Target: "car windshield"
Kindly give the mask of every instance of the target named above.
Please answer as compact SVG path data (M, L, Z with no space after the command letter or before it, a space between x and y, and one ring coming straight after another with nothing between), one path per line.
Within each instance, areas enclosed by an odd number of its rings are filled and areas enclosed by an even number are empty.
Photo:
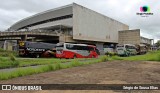
M125 46L121 45L118 45L117 48L123 48Z

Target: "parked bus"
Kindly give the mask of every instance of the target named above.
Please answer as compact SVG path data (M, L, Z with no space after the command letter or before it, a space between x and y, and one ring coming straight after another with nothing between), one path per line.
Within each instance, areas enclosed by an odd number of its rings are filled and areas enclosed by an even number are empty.
M98 48L97 50L96 46L84 44L78 44L64 43L58 43L56 47L56 57L59 58L97 58L99 53Z
M117 49L116 50L118 55L121 56L125 56L136 55L137 53L136 46L132 44L124 44L122 45L117 45Z
M143 44L138 44L137 46L136 44L137 50L137 54L141 55L142 54L146 54L148 50L147 51L147 46Z
M56 44L45 43L41 42L35 42L23 41L19 41L19 56L26 57L37 57L35 58L44 57L55 57L56 53L55 55L56 52L56 48L55 50Z

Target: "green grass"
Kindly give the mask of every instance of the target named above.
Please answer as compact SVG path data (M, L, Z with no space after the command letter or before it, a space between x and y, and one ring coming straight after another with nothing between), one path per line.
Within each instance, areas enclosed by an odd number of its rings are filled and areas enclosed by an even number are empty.
M14 71L8 72L3 73L2 71L0 74L0 80L5 80L13 78L20 77L28 75L36 74L50 71L54 71L56 70L69 68L79 66L87 65L96 63L101 62L106 62L108 60L127 60L140 61L138 60L147 61L160 61L160 51L151 51L144 55L140 55L127 57L111 56L113 57L101 56L96 59L65 59L47 58L29 59L23 59L15 58L14 60L14 56L10 56L9 58L4 57L0 57L0 68L7 67L22 66L39 65L43 65L36 68L30 68L32 67L24 68L20 68ZM80 60L85 60L84 62ZM67 62L69 63L64 63Z
M13 55L17 57L18 56L18 52L14 51L2 50L4 49L0 48L0 57L10 57L8 56Z
M6 73L2 72L0 74L0 80L5 80L13 78L25 76L35 74L46 72L50 71L54 71L56 70L69 68L74 67L85 65L87 65L95 63L102 62L104 61L104 57L100 57L100 58L95 59L84 62L81 61L77 59L73 59L71 62L67 63L56 62L53 64L48 65L40 66L36 68L30 68L32 67L24 68L20 68L14 71L8 72L4 72Z
M115 56L111 57L110 60L124 60L137 61L160 61L160 51L151 51L146 54L144 55L139 55L127 57L123 57Z
M74 59L66 59L50 58L20 58L16 56L18 55L17 52L4 50L0 48L0 69L8 68L21 67L31 66L40 65L54 64L56 62L64 63L65 62L69 62L73 60ZM81 59L76 59L79 60L89 60L85 58Z
M56 62L61 62L62 63L71 61L72 59L67 60L65 59L49 58L42 58L34 59L36 58L32 59L17 59L20 63L19 67L20 65L20 67L27 66L41 65L52 64Z
M8 68L15 67L19 66L19 61L10 59L8 58L4 58L0 57L0 69L4 68Z
M100 62L101 61L103 62L108 61L108 57L106 56L101 56L100 58Z
M32 66L41 65L54 64L56 62L62 63L67 62L69 62L75 59L65 59L51 58L17 58L12 55L9 56L11 57L0 57L0 69L6 68L21 67ZM90 60L92 59L88 59L82 58L84 59L76 59L79 60Z
M62 63L67 62L74 60L75 59L65 59L49 58L17 58L12 54L10 54L9 57L0 57L0 69L6 68L21 67L32 66L39 65L54 64L56 62ZM139 61L160 61L160 51L151 51L144 55L140 55L127 57L123 57L115 56L107 57L103 56L101 57L101 61L114 60L124 60ZM93 60L91 59L87 59L83 58L85 59L76 59L79 60ZM1 50L0 48L0 51L4 51L5 50Z

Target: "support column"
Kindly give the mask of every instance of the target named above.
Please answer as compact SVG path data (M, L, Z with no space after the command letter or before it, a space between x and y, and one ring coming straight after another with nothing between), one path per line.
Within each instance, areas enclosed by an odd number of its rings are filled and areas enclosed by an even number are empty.
M59 37L59 41L60 43L64 43L65 41L65 35L60 35Z
M36 41L36 38L32 38L31 41L34 42Z
M96 46L99 51L101 55L104 55L104 50L103 43L96 43Z
M28 40L27 39L27 35L23 35L25 36L21 36L21 40L24 41Z

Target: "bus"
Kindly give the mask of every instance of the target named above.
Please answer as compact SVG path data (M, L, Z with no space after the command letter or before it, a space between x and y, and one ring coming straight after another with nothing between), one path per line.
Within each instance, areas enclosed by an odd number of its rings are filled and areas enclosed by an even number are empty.
M141 55L142 54L146 54L148 50L147 46L143 44L138 44L137 46L136 44L137 50L137 54Z
M124 44L122 45L117 45L117 46L116 50L118 55L120 56L124 56L137 55L137 53L136 46L132 44Z
M37 58L42 57L55 57L56 55L56 47L55 49L56 45L56 44L45 43L41 42L37 42L23 41L19 41L19 56L24 57L33 57Z
M96 47L96 46L84 44L79 44L65 43L58 43L56 47L56 57L59 58L97 58L99 54L99 51Z

